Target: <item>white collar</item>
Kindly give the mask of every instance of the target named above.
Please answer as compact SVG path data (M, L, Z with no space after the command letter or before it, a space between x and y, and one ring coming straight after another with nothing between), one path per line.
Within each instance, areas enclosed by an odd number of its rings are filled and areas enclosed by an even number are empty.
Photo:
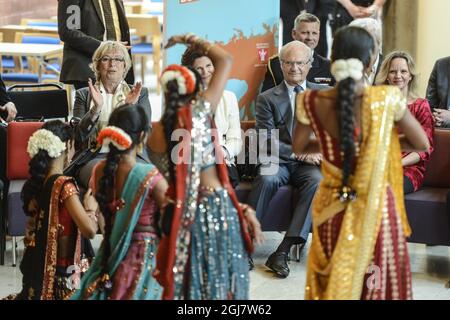
M111 93L114 95L119 92L121 92L122 88L123 85L125 81L123 79L118 85L114 93ZM108 94L101 80L99 82L99 88L101 93L106 95L107 94Z

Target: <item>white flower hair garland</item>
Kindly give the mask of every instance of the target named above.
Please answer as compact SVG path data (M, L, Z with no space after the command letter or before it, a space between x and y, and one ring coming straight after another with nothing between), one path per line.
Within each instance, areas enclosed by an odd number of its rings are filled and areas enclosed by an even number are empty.
M126 132L120 128L115 126L107 126L101 130L97 138L98 144L105 146L109 145L110 143L114 145L117 149L122 151L126 150L130 148L132 144L132 140L130 136Z
M66 144L58 137L50 131L46 129L39 129L31 136L28 142L27 151L32 159L40 150L45 150L51 158L56 158L60 156L62 152L66 150Z
M333 62L331 66L331 72L337 82L347 78L351 78L357 81L363 78L363 72L364 68L362 63L359 59L352 58L348 59L340 59Z
M170 81L175 79L177 81L178 87L178 91L180 95L185 95L187 91L186 88L186 82L183 76L177 71L167 71L162 75L161 80L163 86L163 90L167 92L166 84Z
M163 88L164 92L167 92L167 83L173 80L176 80L178 87L178 92L180 95L184 95L193 93L195 89L196 78L194 73L186 67L177 65L169 65L163 72L160 80Z

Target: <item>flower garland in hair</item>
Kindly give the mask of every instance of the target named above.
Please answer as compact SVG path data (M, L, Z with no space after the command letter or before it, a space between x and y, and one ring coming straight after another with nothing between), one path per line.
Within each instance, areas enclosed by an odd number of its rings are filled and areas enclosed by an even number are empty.
M187 68L183 66L172 64L167 67L163 72L160 80L164 91L167 92L167 83L173 80L176 80L178 85L178 94L183 95L190 94L194 92L196 83L196 78L193 72Z
M101 145L105 146L111 143L119 150L123 151L129 149L132 144L132 140L130 136L126 132L120 128L113 126L107 126L101 130L97 138L97 142Z
M357 81L363 78L363 72L364 68L362 63L359 59L352 58L348 59L340 59L333 62L331 66L331 72L337 82L349 78L351 78Z
M66 144L57 136L50 131L46 129L40 129L33 133L33 134L29 139L27 147L27 151L32 159L40 150L45 150L51 158L58 158L66 149Z

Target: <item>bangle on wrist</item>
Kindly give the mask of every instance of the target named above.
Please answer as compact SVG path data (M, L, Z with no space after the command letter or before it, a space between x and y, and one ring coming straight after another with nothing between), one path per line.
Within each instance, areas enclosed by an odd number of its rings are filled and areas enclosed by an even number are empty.
M90 218L97 224L98 224L98 216L96 215L89 215Z
M98 221L98 217L97 210L95 210L89 209L91 210L85 209L86 212L88 216L92 218L96 221Z

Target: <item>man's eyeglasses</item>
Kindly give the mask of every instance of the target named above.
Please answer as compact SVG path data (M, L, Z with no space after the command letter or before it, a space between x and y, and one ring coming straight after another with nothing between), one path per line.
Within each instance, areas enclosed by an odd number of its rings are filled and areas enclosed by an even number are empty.
M124 62L126 60L122 57L113 57L105 56L101 58L100 57L99 61L106 64L107 63L112 62L116 63L120 62Z
M281 60L281 62L284 66L289 67L289 68L294 66L298 68L302 68L303 67L311 62L310 60L304 61L291 61Z

